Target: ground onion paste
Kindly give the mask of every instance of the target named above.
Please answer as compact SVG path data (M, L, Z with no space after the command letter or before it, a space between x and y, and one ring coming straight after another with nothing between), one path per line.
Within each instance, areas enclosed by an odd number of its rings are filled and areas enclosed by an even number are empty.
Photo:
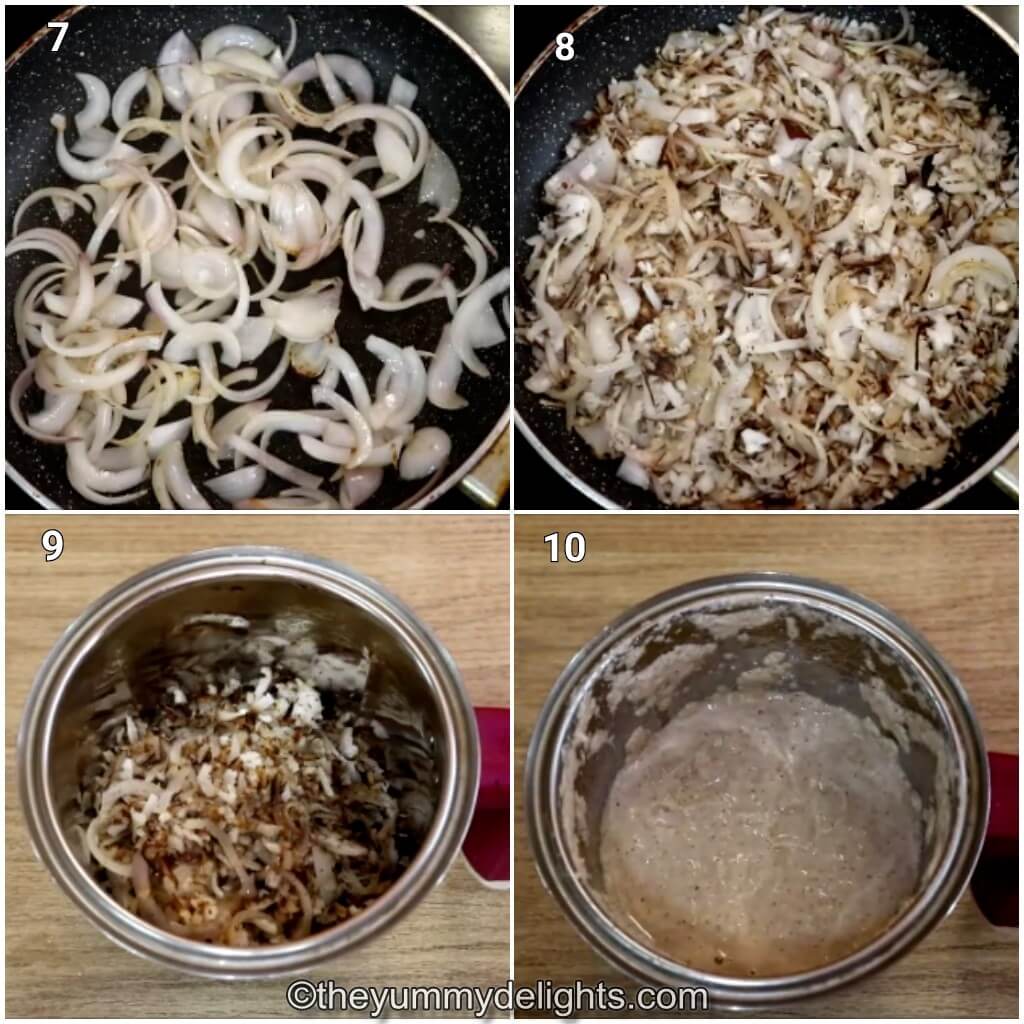
M637 937L665 954L698 969L735 975L764 976L814 968L856 950L885 927L913 892L921 871L922 807L900 764L898 747L870 720L804 692L744 686L685 706L627 760L614 779L603 816L600 855L609 903Z

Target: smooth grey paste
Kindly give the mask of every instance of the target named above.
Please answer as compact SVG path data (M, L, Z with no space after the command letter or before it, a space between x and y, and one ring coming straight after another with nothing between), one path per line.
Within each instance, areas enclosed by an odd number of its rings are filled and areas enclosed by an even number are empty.
M634 935L663 954L697 969L738 976L768 976L813 968L849 954L881 932L912 895L921 872L923 819L921 804L899 762L899 748L870 721L804 692L749 685L685 707L638 749L633 748L613 781L601 824L600 857L608 904Z

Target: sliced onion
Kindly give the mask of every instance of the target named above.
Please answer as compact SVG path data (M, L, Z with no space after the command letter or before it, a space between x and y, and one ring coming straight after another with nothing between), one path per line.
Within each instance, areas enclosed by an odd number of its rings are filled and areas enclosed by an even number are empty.
M145 480L148 472L148 460L142 465L120 470L103 469L94 464L89 457L87 447L84 441L74 440L66 444L69 477L74 487L78 483L96 492L104 494L117 494L138 486Z
M351 456L352 452L351 448L332 445L308 434L301 434L299 438L300 447L310 457L327 463L342 464L346 463Z
M124 327L137 317L143 307L142 301L131 297L118 294L114 294L100 305L94 307L94 314L101 324L112 327Z
M346 471L342 479L339 495L339 502L342 508L349 509L358 508L370 499L379 488L383 480L383 470L378 467L362 467Z
M79 135L78 139L70 148L70 152L77 156L85 157L89 159L106 156L110 151L116 140L115 134L108 129L101 127L95 127Z
M181 441L172 441L159 452L157 462L161 467L168 492L179 508L194 510L206 510L211 507L191 479L184 461L183 449Z
M110 111L111 99L109 91L104 82L95 75L79 72L75 76L86 92L86 104L75 116L75 126L81 136L101 125L106 119Z
M625 319L631 323L638 316L641 306L641 298L637 290L627 283L617 274L609 274L609 279L614 289Z
M241 164L243 153L250 144L258 139L274 135L275 130L257 125L240 128L235 131L223 142L217 157L217 175L229 194L239 201L249 200L265 204L269 198L269 189L250 180L243 171Z
M545 192L552 197L567 191L575 184L582 184L589 188L595 184L609 184L614 182L618 170L619 160L618 154L607 139L603 136L586 147L546 182Z
M373 82L372 77L364 65L356 59L344 55L334 54L326 54L321 57L332 72L346 84L357 101L361 103L371 103L373 99ZM286 74L282 80L282 85L289 86L300 85L319 76L315 59L310 59L298 65Z
M478 337L482 317L486 317L486 309L492 300L510 288L510 270L506 268L483 283L460 304L451 325L451 343L468 369L480 376L486 377L491 374L473 352L474 336Z
M371 402L366 384L361 372L349 353L342 348L331 348L327 354L328 360L339 369L348 387L355 405L361 416L365 419L371 415ZM313 395L314 404L321 400L317 398L318 393L322 396L328 393L314 388Z
M216 452L216 458L210 458L215 462L229 454L228 439L232 435L240 432L252 417L267 410L270 406L270 402L266 400L256 400L239 406L229 411L216 422L211 429L211 437L217 447Z
M481 241L473 234L456 221L450 218L444 222L447 226L456 231L463 240L466 253L474 263L474 272L471 281L457 293L459 297L465 296L477 288L486 278L488 263L486 251Z
M238 330L237 335L240 347L242 362L252 362L258 359L270 345L274 335L274 321L268 317L250 317L246 318Z
M431 263L411 263L397 270L385 284L382 293L382 299L394 304L402 300L410 288L423 281L428 281L433 285L437 285L445 275L443 268ZM443 298L443 293L439 288L429 287L417 293L411 302L425 301L424 296L429 294L437 298ZM383 303L378 303L376 308L383 308Z
M464 408L467 404L466 400L456 393L463 366L462 360L458 352L451 343L450 324L444 328L434 356L427 371L427 396L432 405L442 409L453 410Z
M181 267L186 287L195 295L208 300L216 300L229 296L235 291L238 278L236 267L231 258L221 251L210 247L204 247L191 250L183 257Z
M237 435L246 440L252 440L257 434L261 434L261 443L265 448L276 432L282 431L292 433L319 436L322 432L326 421L322 415L294 410L269 410L252 416ZM241 461L239 456L236 460L236 466Z
M587 318L585 332L594 362L603 363L611 362L619 356L620 350L615 340L611 325L608 319L604 314L595 311Z
M192 419L187 417L179 420L161 424L153 428L146 439L146 447L150 456L156 456L168 445L176 442L181 444L190 436Z
M341 283L336 281L320 292L280 302L263 300L264 314L272 320L275 330L290 340L300 343L319 341L333 330L340 309Z
M349 261L349 275L353 290L359 299L361 306L365 309L381 294L382 285L377 275L384 243L384 221L377 198L360 182L352 181L349 187L352 197L359 206L358 240L346 247L346 257ZM349 224L357 223L350 219Z
M446 432L436 427L425 427L416 431L403 450L399 464L399 475L406 480L420 479L430 476L442 467L447 461L451 451L451 439Z
M867 126L868 105L859 84L855 82L849 82L842 88L838 99L840 112L846 125L862 150L869 153L873 148L868 137Z
M240 247L243 239L243 232L237 206L224 197L215 194L203 186L197 190L195 201L196 211L214 233L229 244Z
M141 91L146 88L149 72L146 67L140 67L121 82L114 94L110 110L112 119L119 128L130 120L132 104Z
M620 463L616 475L627 483L640 488L649 489L650 485L650 477L647 469L632 457L626 455Z
M387 98L388 105L412 108L418 95L418 86L396 72L392 78Z
M891 360L904 365L913 365L913 343L908 339L894 334L877 327L869 326L864 329L862 335L863 339L877 351Z
M172 239L167 245L154 253L151 262L151 272L154 279L169 288L183 288L185 283L182 268L182 260L187 254L186 248L177 239Z
M181 114L189 106L190 99L182 78L182 67L197 62L199 55L195 47L183 30L179 30L166 41L157 59L157 73L166 102Z
M60 385L77 390L105 391L130 380L142 369L146 361L145 353L138 353L125 361L115 369L98 373L93 373L75 368L62 356L57 356L53 362L54 375Z
M69 268L75 266L81 254L81 250L75 241L62 232L47 228L35 228L24 232L9 242L5 250L7 256L26 251L41 250L54 256Z
M202 346L217 343L221 348L221 360L229 367L237 367L241 359L241 349L237 337L223 325L212 322L207 322L192 325L176 333L165 346L163 356L171 362L186 362L198 358L198 351Z
M418 417L427 399L427 386L426 371L421 356L411 345L401 350L408 378L408 386L405 401L388 423L395 426L405 423L410 423Z
M229 48L241 48L250 50L262 56L267 56L277 49L277 44L262 32L249 26L230 24L221 27L207 34L203 39L200 46L200 52L204 62L213 59L223 50Z
M326 493L318 489L298 488L290 488L282 491L279 496L275 498L253 499L241 502L237 507L252 509L270 509L333 510L341 507L338 502Z
M70 417L66 420L62 414L57 414L50 423L43 416L38 424L32 421L42 414L32 414L27 422L20 404L33 381L36 361L32 359L17 377L10 391L9 406L12 418L18 427L26 434L36 439L48 443L63 444L78 437L75 433L60 433L71 421ZM67 392L71 399L65 399L64 412L67 408L67 404L74 404L76 412L82 398L81 392Z
M947 300L953 285L966 276L985 276L1000 286L1016 288L1016 277L1013 265L1001 251L991 246L967 245L941 260L933 268L928 284L929 295L936 300L935 306Z
M450 158L436 143L432 141L429 154L422 173L418 198L420 203L426 203L433 206L438 210L437 219L445 220L455 212L461 198L461 184L455 167Z
M99 182L111 175L113 168L113 161L136 161L142 159L142 154L133 147L122 143L117 143L103 156L87 161L80 160L73 156L67 148L65 138L66 121L63 115L54 115L51 119L51 123L57 130L57 138L56 149L58 162L63 170L71 177L80 182Z
M453 409L466 403L455 393L463 361L483 369L473 350L507 340L508 297L503 324L486 298L489 259L498 255L482 230L450 220L462 192L457 171L413 109L417 86L396 73L385 104L373 103L373 78L358 60L339 54L318 55L289 72L284 54L268 36L247 26L225 25L204 37L200 53L183 31L165 40L153 71L138 67L112 91L95 75L78 74L87 101L75 118L76 144L68 150L65 115L55 114L57 163L81 188L38 190L20 205L8 254L39 250L59 260L34 266L15 292L14 334L28 366L12 387L12 417L31 436L67 446L69 480L85 498L105 506L133 501L145 491L130 489L147 476L162 508L209 508L185 467L185 443L205 446L214 464L230 452L250 463L218 478L224 501L256 507L338 507L316 478L265 451L275 430L293 430L306 453L335 462L347 505L364 501L411 442L426 457L430 432L417 437L413 425L429 396ZM342 282L332 279L287 292L289 273L311 267L341 248L356 301L387 314L444 298L454 319L427 371L421 352L370 336L366 347L383 361L372 401L361 372L337 339ZM471 281L457 285L448 266L412 264L394 274L386 289L379 277L386 235L381 201L421 177L419 194L459 236L473 267ZM291 365L322 380L312 395L327 411L273 410L255 398L271 393ZM86 248L53 228L20 231L24 211L46 197L64 223L80 206L94 221ZM299 101L300 85L319 76L336 110L320 115ZM278 335L285 339L276 368L261 381L252 361L260 359ZM263 502L254 499L269 471L297 486ZM347 140L369 126L374 135L376 155L356 158ZM19 406L33 380L45 395L42 409L26 417ZM149 304L117 291L136 267ZM296 124L339 133L331 141L291 136ZM183 177L167 164L182 151L189 160ZM215 399L242 405L215 420ZM192 414L161 423L184 400ZM446 447L434 436L434 455L444 461ZM164 101L183 117L164 120ZM273 265L272 273L253 264L259 255ZM253 298L263 304L262 315L250 316ZM352 400L336 393L343 377ZM144 88L144 112L132 116ZM253 269L259 290L253 295L248 270ZM292 18L290 52L298 31ZM109 245L117 256L99 258Z
M231 449L263 467L273 474L300 487L319 488L323 482L323 478L303 471L270 454L258 446L236 435L231 435L227 440L227 446Z
M12 232L16 237L20 231L21 221L24 214L30 207L40 200L48 198L52 200L63 224L72 214L73 207L77 206L87 213L91 212L91 206L88 199L76 190L57 187L38 189L29 195L19 206L15 214L12 227ZM57 207L58 202L65 205L61 208ZM61 213L62 208L66 213Z
M205 484L217 497L229 504L235 505L243 501L254 498L264 486L266 479L266 469L261 465L253 463L207 480Z
M365 462L373 448L373 435L367 419L358 408L341 396L316 385L312 390L313 403L320 403L329 405L343 414L353 430L356 440L355 450L346 465L353 468Z

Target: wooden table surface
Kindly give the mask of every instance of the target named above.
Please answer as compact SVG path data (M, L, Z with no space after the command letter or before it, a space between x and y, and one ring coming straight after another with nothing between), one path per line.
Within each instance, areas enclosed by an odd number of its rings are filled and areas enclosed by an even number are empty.
M94 930L46 874L30 850L17 796L14 766L16 729L33 675L62 630L87 604L127 577L170 557L225 544L277 544L335 559L373 577L406 602L434 630L456 660L474 704L509 705L509 650L508 517L478 514L467 516L113 516L6 516L7 651L6 676L7 805L6 814L6 1017L249 1017L294 1016L284 1001L286 981L229 983L190 978L124 952ZM446 878L406 919L374 942L303 976L332 979L338 985L501 985L509 975L509 893L486 891L459 860ZM39 538L52 525L61 529L66 547L57 562L45 564Z
M604 625L638 601L674 585L710 575L757 570L776 570L814 576L847 586L884 605L917 627L953 665L969 694L991 750L1018 751L1018 545L1016 517L942 515L787 516L717 515L661 516L517 516L515 526L515 779L521 784L527 742L544 699L569 658ZM779 1016L928 1017L1017 1017L1018 932L990 926L966 894L952 914L922 943L896 964L850 989L794 1006ZM589 949L541 886L528 847L521 800L517 798L515 832L515 981L525 986L545 977L555 984L630 984ZM550 564L545 536L553 531L580 530L586 535L586 556L582 562Z

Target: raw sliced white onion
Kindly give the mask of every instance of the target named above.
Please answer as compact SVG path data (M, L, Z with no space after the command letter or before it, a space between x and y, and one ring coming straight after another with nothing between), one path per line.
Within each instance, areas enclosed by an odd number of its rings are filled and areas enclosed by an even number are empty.
M179 420L161 424L153 428L145 442L148 454L152 457L156 456L163 448L174 442L182 443L190 436L192 420L189 416Z
M226 365L233 368L238 366L241 360L241 351L238 338L223 325L212 322L206 322L192 325L175 333L165 347L163 353L164 357L172 362L187 362L198 358L198 349L205 345L218 344L221 349L221 361Z
M163 508L209 508L185 466L186 445L203 446L214 466L233 453L237 470L214 478L213 493L235 507L332 508L364 502L413 442L406 468L429 456L444 462L446 434L417 433L414 425L428 399L451 410L467 404L455 393L464 362L483 369L474 351L507 340L508 296L502 321L480 290L495 289L487 270L497 253L481 225L451 221L462 192L458 172L413 108L419 88L398 73L391 80L386 103L373 103L373 78L360 60L341 54L318 54L289 71L285 53L268 35L247 25L225 25L205 35L198 50L183 30L165 40L153 69L137 68L112 91L94 74L77 75L87 99L75 118L75 143L69 150L64 114L54 114L57 163L80 187L38 189L18 206L8 255L39 251L57 262L39 263L21 280L14 298L15 339L27 365L11 388L11 417L30 436L67 447L69 481L84 498L102 506L132 502L150 488ZM399 346L371 334L366 348L383 362L371 396L362 373L339 339L342 284L336 277L295 288L290 275L311 268L340 249L356 302L385 316L444 299L453 318L427 368L418 345ZM381 201L417 181L420 202L436 206L436 217L458 234L473 269L470 281L453 281L451 266L412 262L380 281L387 226ZM323 481L265 450L279 430L295 432L306 455L338 465L339 501L317 489ZM80 208L93 220L85 249L61 230L20 227L26 209L49 198L62 224ZM318 378L311 411L273 409L265 399L289 371ZM326 114L310 109L298 98L303 84L318 77L335 109ZM348 141L368 127L374 136L374 156L354 156ZM269 472L296 486L273 497L255 499ZM268 373L255 366L278 337L284 339L276 367ZM43 407L26 416L20 405L33 383L43 392ZM146 302L118 291L137 269ZM290 18L289 56L298 40L295 19ZM291 133L298 126L322 131L320 137ZM183 401L191 414L168 419ZM164 104L183 116L164 118Z
M265 484L267 470L261 465L253 463L207 480L204 485L225 502L233 505L245 500L255 498Z
M388 105L412 109L418 94L418 87L400 74L396 73L392 78L387 98Z
M323 478L299 469L267 452L258 446L236 435L231 435L227 440L228 447L236 452L260 465L273 474L301 487L318 488L323 482Z
M191 479L184 461L183 447L181 441L172 441L157 454L156 463L161 469L167 490L178 508L193 510L205 510L211 507Z
M86 93L86 104L75 116L75 126L80 135L85 134L101 125L106 119L110 111L111 101L109 90L105 83L95 75L80 72L75 74Z
M339 501L342 508L349 509L357 508L366 503L379 488L383 480L383 470L378 467L362 467L346 471L342 479L339 495Z
M427 396L431 404L439 408L450 410L457 410L463 408L469 403L456 393L463 366L462 358L451 343L450 323L444 328L435 353L427 371Z
M323 54L322 58L332 72L346 84L357 101L361 103L371 103L373 98L373 82L372 77L364 65L356 59L344 55L334 54ZM315 59L311 58L295 67L284 76L282 84L289 87L299 85L318 77L318 69Z
M473 352L474 344L480 344L481 325L489 325L493 319L493 310L489 310L491 318L486 317L491 301L510 288L510 269L505 268L486 281L463 300L451 323L451 343L468 369L479 376L488 377L490 372Z
M182 80L182 67L197 62L199 54L194 45L183 30L179 30L166 41L157 59L157 73L166 102L180 113L184 112L191 100Z
M432 140L429 154L422 173L418 198L420 203L430 204L438 210L437 219L446 220L454 213L461 199L461 185L457 171L449 156Z
M149 71L146 67L141 67L124 79L115 91L110 108L111 118L120 129L131 117L131 108L135 99L142 91L146 87Z
M446 463L451 451L451 439L445 431L436 427L425 427L416 431L403 450L399 464L399 475L406 480L420 479L431 475Z
M273 323L275 330L286 338L301 344L320 340L333 330L339 313L341 290L341 282L335 281L327 288L319 292L279 302L264 300L262 304L264 313Z
M207 34L201 42L200 52L204 62L213 59L223 50L230 48L241 48L250 50L262 56L267 56L277 49L277 44L262 32L249 26L233 24L223 26Z

